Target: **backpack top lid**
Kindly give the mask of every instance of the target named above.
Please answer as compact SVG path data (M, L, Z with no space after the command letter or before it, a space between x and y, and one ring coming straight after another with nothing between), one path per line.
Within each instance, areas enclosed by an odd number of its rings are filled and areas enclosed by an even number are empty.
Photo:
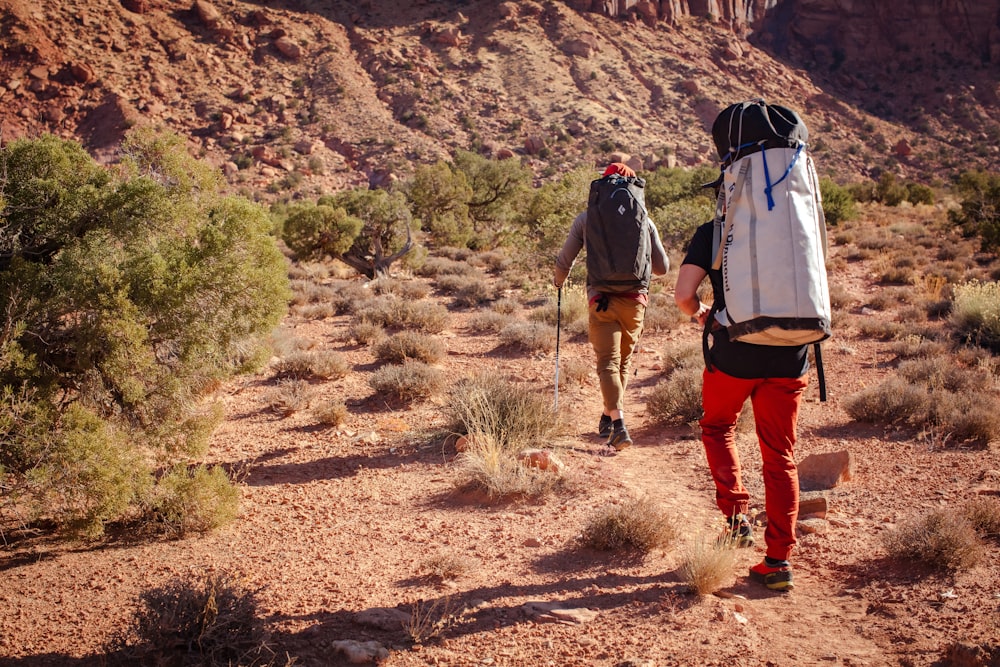
M762 98L731 105L721 112L713 123L712 132L714 142L723 167L748 154L769 148L782 147L794 147L808 142L808 131L803 121L795 111L782 105L767 104Z

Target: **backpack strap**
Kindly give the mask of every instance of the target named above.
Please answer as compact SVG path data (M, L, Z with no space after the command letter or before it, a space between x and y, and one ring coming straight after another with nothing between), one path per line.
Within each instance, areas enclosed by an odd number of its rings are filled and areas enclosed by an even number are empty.
M715 232L713 232L713 244L717 244L715 247L715 255L712 265L712 269L717 270L721 269L722 263L722 253L724 241L732 231L735 219L733 216L729 216L727 211L725 218L726 221L724 233L722 229L719 229L719 238L715 239ZM743 189L746 177L750 167L750 160L746 160L741 163L732 198L734 200L739 197ZM717 199L717 218L718 220L720 206L725 205L725 193L724 188L720 188L720 199Z
M703 356L706 368L709 372L713 372L714 368L710 356L710 350L708 342L713 322L715 322L715 316L719 311L718 302L714 301L712 306L706 318L702 336L702 344Z
M827 396L824 368L822 363L821 346L819 342L815 342L814 345L814 354L819 386L819 398L821 402L826 402Z
M790 173L797 161L805 145L800 143L792 159L781 177L773 183L771 181L766 156L766 151L763 151L762 157L765 180L765 187L764 191L767 198L768 208L769 211L773 210L775 203L772 194L773 187L783 181Z

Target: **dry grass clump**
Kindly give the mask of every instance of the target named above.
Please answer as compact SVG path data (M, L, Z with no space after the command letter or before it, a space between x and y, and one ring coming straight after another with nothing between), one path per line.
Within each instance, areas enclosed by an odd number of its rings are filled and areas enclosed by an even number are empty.
M375 293L381 295L394 295L404 299L416 301L427 297L431 291L430 287L426 283L409 280L409 281L386 277L381 277L369 282L369 288Z
M508 297L502 297L493 302L490 307L492 311L502 314L510 315L519 311L522 307L520 302L515 299Z
M645 554L655 549L666 549L674 543L679 533L673 518L649 498L641 497L627 500L620 504L611 505L598 510L588 521L581 535L581 541L586 547L604 551L636 551Z
M995 351L1000 351L1000 283L993 282L987 283L972 282L955 286L953 290L953 307L951 321L962 340L987 347Z
M441 371L421 361L409 360L400 365L393 365L385 366L373 372L369 378L369 385L379 394L399 399L407 402L420 399L427 399L439 393L444 386L444 377Z
M126 626L108 643L109 652L128 664L163 664L217 666L241 665L255 667L275 664L275 653L267 646L264 620L259 613L259 591L249 588L241 577L225 571L187 579L176 578L161 586L140 594L139 607Z
M679 424L695 422L702 417L701 389L702 385L702 367L693 365L684 365L675 370L664 380L658 383L649 394L646 401L649 417L657 422Z
M385 363L401 364L409 360L415 360L430 364L438 363L446 354L446 349L440 339L423 333L411 331L404 331L382 339L375 344L373 352L378 361Z
M404 629L408 637L416 644L422 644L440 637L442 633L460 621L467 611L465 606L448 595L429 602L420 599L412 605L409 620L404 624Z
M555 348L556 338L555 327L546 325L540 322L523 322L519 321L508 324L500 333L500 340L502 345L507 346L529 352L549 352Z
M663 375L669 375L681 368L702 368L704 364L703 350L700 342L688 341L679 343L673 342L662 351L662 371Z
M280 381L263 394L263 400L272 411L284 417L290 416L309 407L311 401L315 393L315 389L307 381L299 379L286 379Z
M190 469L182 464L173 468L158 481L149 502L158 523L165 525L169 530L181 535L192 533L206 533L228 524L238 516L240 491L221 467L200 465Z
M972 524L961 514L949 509L937 509L924 515L913 517L885 535L885 545L891 557L919 561L937 569L958 570L971 568L979 562L983 553L983 546Z
M349 412L346 405L342 399L332 399L321 402L313 408L312 413L318 423L328 426L338 426L346 422Z
M492 272L497 273L504 271L510 267L512 263L510 258L504 252L497 250L481 252L477 257L488 270Z
M332 317L338 314L335 305L331 303L315 303L296 307L294 312L305 319L314 320L320 320Z
M561 362L560 376L560 388L571 382L581 385L585 383L589 378L596 375L594 368L592 363L585 362L579 359L573 359L571 358Z
M562 290L561 305L558 295L547 298L544 305L529 312L528 319L534 322L541 322L552 326L556 325L558 319L564 327L575 321L588 318L588 306L586 292L580 288L570 288L564 287Z
M912 334L905 336L899 340L892 343L888 346L889 351L899 357L905 359L933 357L944 355L948 352L948 346L936 340L930 340L921 336Z
M682 550L679 572L681 580L685 583L690 591L700 596L708 595L718 590L728 583L733 576L737 552L737 538L728 533L721 537L710 537L705 534L701 534L686 544Z
M549 492L562 483L561 476L554 470L542 470L526 466L518 458L519 452L546 440L558 427L558 421L552 413L549 398L521 385L517 385L496 374L488 373L467 379L457 384L450 393L447 407L451 431L468 435L466 449L459 453L457 463L462 472L460 485L485 491L489 497L536 496Z
M675 306L672 296L661 293L649 294L649 302L644 315L644 332L661 332L674 330L691 320Z
M356 312L363 304L373 299L374 295L372 290L365 288L362 284L352 281L344 281L331 286L334 290L330 297L330 302L333 306L337 314L348 314Z
M350 366L342 354L334 351L298 351L278 360L273 365L275 371L279 377L334 379L344 377L350 370Z
M458 579L472 569L469 559L463 555L451 551L447 551L430 556L422 562L421 571L428 577L443 581L452 581Z
M987 537L1000 538L1000 500L986 496L976 496L967 502L963 508L963 514L978 534Z
M466 276L454 274L444 274L435 277L434 284L438 291L444 294L452 295L459 291L468 282L474 278Z

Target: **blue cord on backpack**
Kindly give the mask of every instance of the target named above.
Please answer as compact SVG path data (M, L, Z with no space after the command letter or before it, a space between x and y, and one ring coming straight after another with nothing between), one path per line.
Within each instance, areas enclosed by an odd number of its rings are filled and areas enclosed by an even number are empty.
M781 182L787 177L794 166L800 154L803 149L804 145L800 143L793 157L781 178L772 184L770 178L766 157L766 151L762 151L762 158L765 176L766 186L764 191L766 195L768 204L768 211L773 210L775 203L772 196L772 191L773 187Z

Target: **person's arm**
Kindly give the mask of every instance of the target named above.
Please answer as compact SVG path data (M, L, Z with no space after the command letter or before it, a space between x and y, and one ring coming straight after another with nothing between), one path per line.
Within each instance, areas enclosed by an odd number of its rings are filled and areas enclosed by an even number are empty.
M582 211L573 221L568 236L556 258L553 284L558 288L563 285L571 269L576 258L584 246L584 232L586 216L586 211Z
M669 259L663 247L657 228L651 219L649 221L649 228L652 244L651 260L652 262L652 273L655 275L665 275L669 269Z
M681 312L696 319L703 326L711 308L708 304L701 301L698 295L698 287L707 275L705 270L695 264L681 264L675 286L674 297L676 303Z

